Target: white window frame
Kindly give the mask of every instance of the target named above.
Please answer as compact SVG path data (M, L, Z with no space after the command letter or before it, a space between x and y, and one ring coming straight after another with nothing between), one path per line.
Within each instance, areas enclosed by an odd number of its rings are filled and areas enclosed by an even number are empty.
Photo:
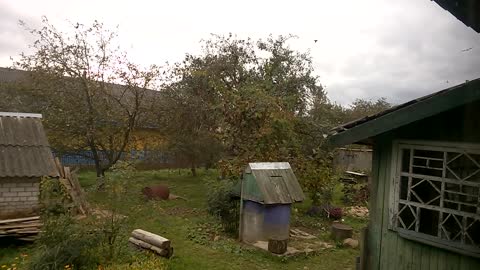
M436 178L437 183L441 181L440 202L440 206L431 206L422 203L400 200L400 180L402 176L412 175L411 168L412 164L409 163L409 173L402 172L402 157L403 149L413 149L439 151L444 152L444 160L446 160L446 152L467 153L480 155L480 144L455 143L447 142L399 140L393 142L392 160L391 167L391 185L389 197L390 198L389 207L389 229L398 232L399 236L412 240L456 252L466 255L480 258L480 247L472 246L441 238L440 236L441 223L439 226L439 235L433 236L419 232L419 217L420 213L418 208L423 208L439 212L440 219L444 219L442 215L451 213L456 215L467 216L480 222L480 193L478 196L477 213L471 213L444 208L443 203L445 191L445 183L451 181L446 176L445 172L449 168L445 168L447 162L443 161L443 166L442 177L438 177L422 175L425 178ZM415 220L413 228L405 229L406 226L398 226L398 212L400 203L417 206L417 212L411 210ZM410 156L411 163L413 158L413 150ZM409 185L409 194L411 189ZM480 189L480 182L478 186Z

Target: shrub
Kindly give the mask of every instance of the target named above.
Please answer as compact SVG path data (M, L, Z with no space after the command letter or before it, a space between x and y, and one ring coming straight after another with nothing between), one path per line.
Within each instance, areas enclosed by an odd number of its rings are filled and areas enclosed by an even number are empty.
M97 248L99 244L99 239L88 227L78 223L68 215L61 215L54 218L48 218L43 220L44 224L43 231L36 242L35 250L29 262L29 269L36 270L53 269L51 270L64 269L64 265L73 265L75 269L93 269L96 265L97 255L91 252Z
M340 220L343 216L343 212L341 208L329 205L323 207L326 217L330 219L336 220Z
M364 205L368 203L369 195L369 190L368 185L367 183L357 184L348 183L344 183L343 186L342 190L343 194L343 198L342 199L345 205Z
M62 215L66 214L71 213L74 208L73 202L65 188L58 179L45 178L41 180L40 189L40 202L42 211L42 215L48 215L46 216L55 215Z
M339 178L337 173L333 168L333 153L327 150L317 149L314 155L310 156L311 157L299 158L295 163L295 168L302 185L309 194L312 200L312 206L318 206L324 204L330 204L333 199L334 190Z
M30 264L30 269L63 269L67 265L74 269L94 269L98 264L107 265L122 258L130 258L128 246L118 240L123 237L127 240L126 226L127 222L126 217L120 214L118 210L125 197L125 181L131 177L132 171L121 164L113 169L112 177L105 177L104 189L106 200L105 209L99 217L90 217L79 220L73 216L71 200L58 180L46 180L42 182L41 195L41 202L43 206L42 219L44 224L43 231L38 238Z
M234 193L234 189L237 182L238 184L238 179L227 179L223 180L208 180L209 192L207 195L207 209L210 214L220 219L223 228L225 232L232 234L238 232L239 214L239 199Z

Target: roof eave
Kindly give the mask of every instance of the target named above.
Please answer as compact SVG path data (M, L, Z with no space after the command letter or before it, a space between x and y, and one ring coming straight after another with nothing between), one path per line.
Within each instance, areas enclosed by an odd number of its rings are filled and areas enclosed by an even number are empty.
M480 99L480 78L455 87L453 87L447 91L441 91L436 95L429 95L428 98L422 99L407 106L399 106L399 108L386 114L381 114L377 117L350 127L342 131L339 131L328 138L330 144L335 147L341 146L354 143L372 144L371 138L386 132L414 122L457 107Z

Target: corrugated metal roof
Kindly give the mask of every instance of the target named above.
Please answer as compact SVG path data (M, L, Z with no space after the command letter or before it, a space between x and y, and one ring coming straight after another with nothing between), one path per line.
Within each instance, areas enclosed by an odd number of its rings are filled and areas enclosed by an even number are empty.
M368 139L382 133L379 131L387 131L433 115L455 107L460 106L479 99L480 97L480 78L473 80L430 94L407 102L393 107L378 113L371 115L346 123L331 130L329 136L329 141L335 145L343 145L353 143L357 143L372 144ZM373 126L368 128L369 133L362 136L354 129L370 124ZM387 120L379 121L382 119L392 118L402 114L408 116L406 121L401 122L397 121ZM335 141L341 136L345 137L349 135L352 139L343 140L339 143ZM423 114L415 113L411 113L416 110L421 110ZM377 127L381 125L381 128Z
M42 125L41 119L37 117L20 117L10 116L4 113L0 113L0 145L23 146L49 146L47 138Z
M278 167L273 163L268 168L273 168L277 167L282 168L287 168L284 164L288 164L288 169L263 169L265 164L264 162L262 166L256 166L255 163L250 163L246 170L246 176L244 179L244 185L242 197L245 199L254 201L265 204L291 204L291 203L303 201L305 198L304 194L297 179L288 163L277 163Z
M39 146L0 146L0 177L39 177L44 176L57 177L58 173L54 162L52 153L49 147Z
M48 143L46 135L41 122L41 116L37 115L4 113L0 113L0 177L34 177L47 176L56 177L58 174L51 150Z

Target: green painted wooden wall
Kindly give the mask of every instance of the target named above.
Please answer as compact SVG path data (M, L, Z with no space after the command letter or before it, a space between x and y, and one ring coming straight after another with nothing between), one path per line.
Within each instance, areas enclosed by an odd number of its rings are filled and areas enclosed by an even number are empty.
M396 270L411 269L422 269L441 270L445 269L466 270L480 270L480 259L461 255L441 249L420 243L402 238L395 232L388 229L389 209L389 192L393 180L391 176L392 146L394 135L390 134L376 138L373 156L372 176L374 180L372 182L370 204L370 218L369 229L367 235L367 246L366 269Z

